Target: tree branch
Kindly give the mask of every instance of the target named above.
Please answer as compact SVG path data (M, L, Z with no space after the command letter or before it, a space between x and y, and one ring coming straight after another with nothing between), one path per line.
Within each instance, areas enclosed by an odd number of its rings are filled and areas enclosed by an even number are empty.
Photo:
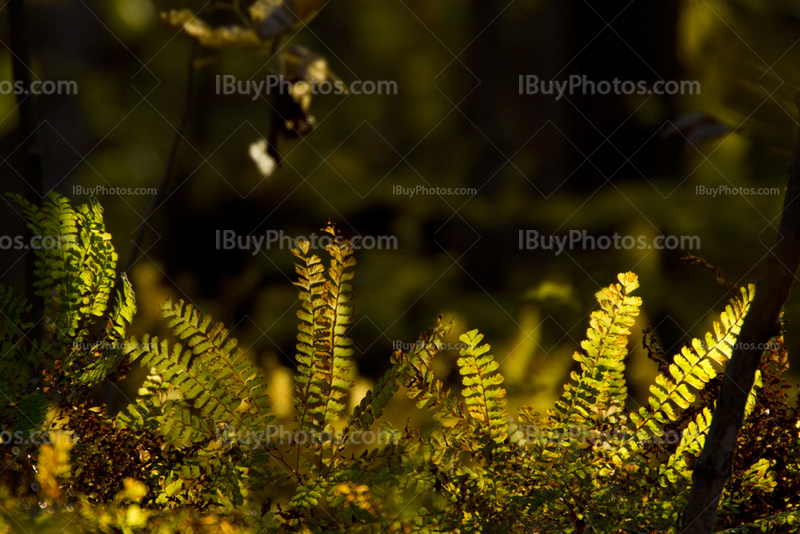
M778 235L767 260L763 276L757 284L756 294L744 322L730 361L726 368L722 386L705 446L693 468L693 482L688 503L682 514L680 533L685 534L709 534L713 532L720 497L731 474L738 434L743 422L745 406L763 350L757 347L763 347L771 338L779 333L781 309L788 298L800 261L800 130L796 138L793 156L789 166L789 175L785 200ZM800 92L794 99L800 112Z

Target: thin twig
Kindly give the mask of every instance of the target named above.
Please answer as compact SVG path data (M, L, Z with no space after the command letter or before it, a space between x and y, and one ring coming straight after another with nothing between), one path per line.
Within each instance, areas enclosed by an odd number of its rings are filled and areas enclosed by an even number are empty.
M278 147L280 136L285 120L280 114L277 109L278 105L276 96L271 91L267 98L267 102L270 107L269 126L266 151L275 161L275 168L281 167L282 162L282 158ZM268 53L270 59L274 59L275 53L279 50L280 40L280 36L275 36L273 41L270 46ZM283 68L281 65L280 75L283 76Z
M183 132L190 116L192 105L192 98L195 74L197 69L196 60L198 45L194 40L190 54L186 88L185 107L176 131L169 153L165 170L157 189L155 196L151 200L147 213L140 226L132 247L125 270L127 274L136 262L142 249L148 226L148 221L162 204L171 183L178 149L183 138Z
M711 534L714 528L720 497L731 474L738 434L743 422L745 405L754 380L765 344L780 332L780 316L782 307L787 300L800 263L800 131L798 131L791 163L782 216L776 241L767 260L763 276L757 284L757 291L744 322L725 374L709 432L703 450L693 468L693 483L687 505L682 515L680 533L685 534ZM800 112L800 92L794 98Z

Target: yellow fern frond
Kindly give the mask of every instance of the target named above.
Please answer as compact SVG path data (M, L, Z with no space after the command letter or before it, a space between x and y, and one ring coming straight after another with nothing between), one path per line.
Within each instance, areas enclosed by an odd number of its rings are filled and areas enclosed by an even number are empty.
M659 436L663 432L660 425L677 420L679 416L678 412L687 408L696 400L691 388L698 392L719 373L713 364L724 367L731 355L738 335L755 293L755 287L751 284L747 289L741 288L742 299L733 299L721 314L719 323L713 322L714 334L707 333L703 341L692 339L691 348L684 347L674 358L674 363L669 366L669 376L659 374L650 389L653 395L649 400L649 407L641 407L638 412L631 412L630 417L635 426L635 433L640 441L648 440L651 435Z
M619 283L605 288L596 294L601 309L592 313L586 340L581 343L584 352L576 352L573 357L581 366L581 373L573 372L571 376L575 383L566 385L565 392L550 415L562 426L575 425L584 425L599 418L601 414L617 411L623 407L627 394L624 378L624 359L627 355L627 340L641 304L641 299L630 295L638 286L638 278L633 272L618 275Z

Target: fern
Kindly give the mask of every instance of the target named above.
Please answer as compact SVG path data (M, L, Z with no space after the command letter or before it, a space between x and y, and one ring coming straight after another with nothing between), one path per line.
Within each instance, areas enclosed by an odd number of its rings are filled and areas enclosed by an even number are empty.
M460 397L435 375L434 366L454 325L439 320L408 352L394 351L389 369L344 418L354 366L348 332L353 323L353 248L330 226L323 230L335 239L328 248L329 268L302 241L294 250L300 297L294 421L309 443L292 445L249 439L250 435L271 436L273 419L265 380L226 328L182 301L165 303L159 308L176 342L145 335L139 340L125 336L136 309L132 287L125 276L115 280L116 259L97 204L73 208L64 200L53 196L43 208L24 206L36 236L75 237L71 248L39 251L37 268L45 278L36 291L45 298L52 345L23 343L23 328L30 328L29 302L0 287L1 331L5 358L0 360L0 391L9 398L0 415L16 429L39 429L57 389L61 398L84 398L94 385L119 377L134 361L150 371L134 403L112 420L83 402L68 409L67 424L88 440L72 450L84 483L71 483L96 503L123 498L117 472L140 479L150 508L177 509L173 517L182 518L183 507L220 514L251 532L403 531L438 532L672 532L688 493L694 460L703 447L712 419L711 391L697 395L724 368L754 293L752 286L726 308L712 334L682 350L668 367L660 367L648 406L630 413L625 410L627 388L624 375L630 329L639 313L638 280L632 272L618 275L618 282L596 293L600 308L592 314L586 340L574 357L580 366L553 409L542 417L529 406L519 408L519 425L510 426L500 365L477 329L458 336L464 346L457 360L462 385ZM755 455L750 435L751 451L737 460L736 481L720 499L726 532L795 531L800 517L776 496L794 483L800 453L790 445L781 449L788 459ZM787 436L796 436L796 414L776 400L776 375L758 373L744 413L764 426L771 406L780 411ZM400 386L433 420L430 427L394 429L388 409ZM358 433L376 430L391 438L352 450ZM677 445L654 443L666 430L682 432ZM338 430L344 441L314 439ZM760 499L758 515L748 512L755 495ZM785 367L785 352L772 358ZM737 518L746 518L738 528L729 528ZM529 436L530 424L543 434ZM292 467L284 455L297 456Z
M675 484L681 476L686 481L691 478L690 459L698 456L704 445L706 436L711 425L712 413L708 408L704 408L694 421L690 422L683 435L676 449L664 465L660 467L659 477L657 483L663 487L667 487L669 483Z
M175 335L187 345L186 350L180 342L170 348L168 341L146 336L139 342L133 337L128 344L126 352L130 360L150 369L150 375L140 391L137 401L117 416L117 425L121 428L144 428L159 432L169 444L191 452L180 461L166 466L167 473L159 483L159 503L213 502L228 509L244 503L246 487L259 482L242 476L241 467L229 457L228 449L214 445L232 429L237 437L227 443L240 451L241 461L254 465L275 458L270 450L275 444L259 440L260 454L253 450L253 439L267 434L269 424L273 421L265 381L221 323L215 323L182 301L174 304L168 301L161 306L161 314ZM198 493L193 491L194 481L201 477L212 477L216 482ZM271 468L260 464L259 471L266 476L273 476Z
M352 426L359 430L369 430L372 424L383 415L383 410L387 405L399 388L398 378L399 370L398 365L393 365L379 380L375 385L373 389L368 392L359 404L354 409L350 419Z
M5 342L14 342L20 339L23 331L33 326L33 322L25 322L22 318L30 312L32 306L22 297L15 294L12 288L0 285L0 313L2 313L2 317L0 317L0 338ZM7 353L4 349L3 354Z
M641 299L629 295L638 287L638 279L634 273L619 274L620 283L601 290L596 296L602 309L592 313L586 340L581 343L584 353L576 352L573 357L581 366L581 374L572 373L572 378L577 384L565 386L565 392L552 415L561 425L582 425L594 419L599 412L623 407L627 395L624 378L627 337L638 313Z
M102 317L108 305L116 277L115 270L118 257L110 241L112 237L106 232L102 216L103 212L97 201L73 209L67 199L51 193L42 208L35 207L17 195L12 197L21 205L30 227L41 246L34 249L38 259L34 273L40 280L33 285L37 288L36 294L46 299L45 314L53 315L57 341L82 342L90 336L86 325L91 317ZM50 288L55 287L57 292L54 296Z
M302 306L297 315L300 320L297 349L297 380L299 393L294 399L297 415L295 419L307 439L325 433L331 435L336 431L333 425L344 413L344 400L353 383L349 378L353 366L351 341L346 337L356 311L351 304L353 300L352 269L356 263L350 241L340 237L332 225L322 230L333 238L326 249L330 257L330 266L326 274L320 258L315 255L309 255L310 242L301 240L291 252L303 263L294 265L300 280L294 284L299 287ZM330 460L319 453L315 458L318 471L330 465ZM313 463L303 464L299 443L295 452L297 456L296 472L300 470L301 464L310 469ZM325 444L334 449L330 457L335 459L338 446Z
M202 318L197 310L181 301L175 304L168 302L161 306L162 317L166 318L175 335L186 343L188 349L184 350L182 344L175 344L171 351L166 340L159 342L157 338L143 338L141 344L133 337L126 352L131 360L138 360L140 365L151 368L151 377L140 393L152 400L129 407L128 414L120 417L119 421L124 426L130 425L132 419L139 419L138 412L157 414L160 429L167 439L176 444L216 439L216 428L230 425L241 431L265 430L272 420L265 381L252 365L244 352L237 347L237 340L228 338L228 332L221 323L213 324L208 316ZM189 402L203 418L190 414ZM162 389L161 382L169 384L173 394Z
M310 242L306 241L297 244L297 248L292 248L292 253L304 263L295 267L300 280L294 284L301 288L300 297L302 309L297 311L297 315L300 320L297 347L298 352L296 356L298 373L295 378L298 383L298 394L293 398L298 414L296 419L302 431L311 433L316 431L320 425L316 416L321 412L320 404L325 383L316 371L321 356L316 349L316 341L322 334L323 327L318 320L322 313L323 300L322 296L325 290L324 268L319 257L315 255L309 256Z
M649 390L654 394L649 400L650 408L642 407L629 415L634 424L636 435L641 442L649 439L650 434L657 436L663 435L663 429L658 425L677 420L679 410L686 410L695 400L695 395L688 389L702 390L708 382L718 374L713 362L722 368L730 357L735 341L755 293L755 287L751 284L748 289L741 288L742 299L732 299L730 304L720 316L720 323L714 322L714 335L707 333L704 342L697 339L692 340L691 349L686 347L674 358L674 363L669 366L669 376L660 373Z
M34 238L34 293L44 301L44 317L30 317L32 305L6 288L0 287L0 310L4 317L0 325L3 358L0 362L0 390L4 391L8 402L0 411L0 417L14 428L26 431L42 428L44 416L53 401L58 404L66 397L76 400L86 397L92 389L110 379L120 379L124 357L119 345L135 312L134 293L124 274L119 280L122 289L117 292L113 310L108 313L117 280L116 269L117 256L104 225L102 209L97 201L73 208L66 198L51 192L41 207L31 204L18 195L10 195L19 205ZM28 331L39 322L44 322L45 339L31 339ZM97 324L108 325L99 339L93 333L101 330Z
M324 431L333 433L334 429L331 423L337 421L345 408L343 400L353 383L348 377L353 364L351 342L346 336L353 319L355 309L347 303L353 302L353 286L349 283L354 277L354 273L349 271L356 263L350 243L346 241L341 245L336 242L337 235L335 229L330 226L322 230L334 237L333 243L326 248L331 257L331 265L328 271L328 279L323 286L325 290L321 297L323 304L318 321L320 325L316 347L320 352L321 360L320 370L325 378L325 388L322 393L324 408L321 419Z
M490 345L479 345L483 338L476 329L460 336L460 340L468 346L461 350L461 357L457 362L460 369L460 374L464 375L463 382L465 387L462 391L471 416L486 425L487 433L496 444L505 441L508 427L507 420L508 416L505 406L505 390L496 386L503 382L503 375L494 372L500 367L491 355L485 355L490 349Z
M408 397L415 400L418 408L428 407L435 420L439 421L442 429L438 438L440 442L464 441L474 432L477 422L471 418L461 405L450 398L450 392L441 381L437 379L431 369L433 360L440 351L444 338L452 327L452 323L444 325L440 316L429 335L422 335L408 354L398 351L392 357L392 362L400 367L402 384L408 389Z

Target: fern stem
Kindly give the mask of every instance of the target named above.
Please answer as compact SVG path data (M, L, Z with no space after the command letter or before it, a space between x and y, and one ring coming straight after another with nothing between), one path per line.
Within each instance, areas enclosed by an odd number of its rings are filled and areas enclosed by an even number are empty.
M196 40L192 40L192 46L190 54L186 86L185 106L171 145L165 169L155 195L151 200L146 214L138 228L138 232L132 246L124 272L128 274L139 257L149 225L148 221L161 206L171 183L174 174L173 170L175 165L177 153L181 141L184 137L183 132L188 122L191 110L194 80L197 69L196 60L198 45Z
M331 282L328 283L330 300L333 304L332 308L332 318L329 331L327 336L330 349L330 372L328 378L326 397L328 400L333 393L335 388L334 383L336 375L336 363L337 359L334 354L336 346L336 329L339 316L339 304L340 288L339 284ZM325 407L322 413L322 426L324 432L325 430L325 424L328 412L328 407L330 403L327 401ZM322 453L320 453L319 462L319 470L322 471Z

